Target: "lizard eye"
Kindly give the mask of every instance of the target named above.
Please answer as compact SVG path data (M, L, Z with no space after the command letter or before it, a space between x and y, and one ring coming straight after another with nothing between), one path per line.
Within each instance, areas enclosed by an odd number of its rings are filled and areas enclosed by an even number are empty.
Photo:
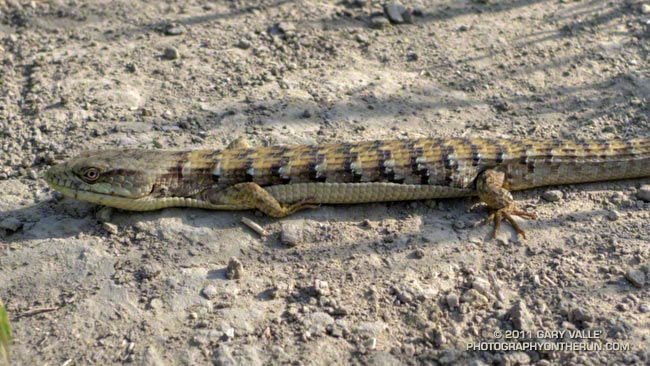
M93 167L83 170L81 175L82 179L88 183L92 183L96 182L99 177L99 170L96 168L91 168Z

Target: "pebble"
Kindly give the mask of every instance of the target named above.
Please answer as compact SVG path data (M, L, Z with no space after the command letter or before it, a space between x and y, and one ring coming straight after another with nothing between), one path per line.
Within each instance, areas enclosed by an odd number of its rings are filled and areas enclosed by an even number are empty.
M152 279L158 276L162 273L162 269L160 265L157 263L148 263L143 266L141 270L141 275L143 279Z
M611 221L616 221L620 219L621 215L618 211L614 210L610 210L607 214L607 218Z
M333 317L328 314L324 312L315 312L311 314L305 320L305 324L310 325L309 332L312 334L317 335L325 332L328 326L333 325L335 321Z
M176 23L169 23L165 28L165 32L164 30L165 35L171 36L175 36L180 35L184 33L184 31L183 27Z
M446 301L448 306L452 309L453 309L457 308L460 304L459 298L458 295L454 294L455 293L451 293L446 296Z
M119 231L117 225L108 222L104 222L103 224L102 222L102 228L107 232L112 235L117 235Z
M376 349L377 342L377 338L373 337L370 338L364 341L363 346L368 350L372 350Z
M281 22L277 24L277 29L281 32L287 35L295 33L296 29L295 25L293 23L287 22Z
M204 287L201 292L204 297L209 300L213 299L214 298L218 295L218 290L215 286L210 284Z
M482 294L486 296L490 294L490 290L491 286L488 280L480 277L476 277L472 283L472 288L476 289L478 291Z
M643 303L639 305L639 311L642 313L650 313L650 303Z
M404 23L405 21L403 14L407 12L407 10L405 6L398 2L390 2L384 5L385 12L388 17L390 21L397 24Z
M526 331L532 331L534 328L534 322L533 318L531 314L528 310L526 305L524 301L517 301L512 307L509 312L510 317L516 329Z
M436 345L439 346L443 344L447 343L447 339L444 334L440 329L436 328L430 330L428 336L431 341Z
M163 56L165 59L172 60L178 59L180 57L180 53L177 48L171 47L166 47L164 51Z
M38 175L35 170L30 168L30 169L27 170L27 177L32 180L36 180L38 179Z
M369 43L368 39L365 35L361 34L357 34L355 37L355 40L360 43L367 44Z
M105 206L101 208L96 212L95 217L100 223L110 222L112 217L113 212L113 208L106 206Z
M22 228L23 224L21 221L14 217L8 217L0 222L0 228L4 229L7 231L11 232L15 232Z
M317 280L315 280L314 285L314 289L315 291L318 296L327 296L330 294L330 290L329 285L327 281Z
M244 268L242 263L235 257L231 257L229 260L226 271L226 277L229 279L239 279L243 277L244 272Z
M634 286L638 288L640 288L644 286L646 279L645 273L640 270L636 269L630 269L626 272L625 276L628 281Z
M281 243L289 247L294 247L298 245L304 241L303 229L304 225L304 221L284 221L281 225L281 230L280 239Z
M643 184L639 189L636 194L637 198L645 202L650 202L650 185L648 184Z
M382 16L375 16L370 19L370 27L374 29L382 29L386 28L390 24L389 20Z
M648 4L642 4L640 9L642 14L650 14L650 5Z
M245 39L240 39L236 45L236 47L237 47L241 49L248 49L252 46L251 42Z
M460 298L460 301L475 305L476 306L484 305L488 304L489 301L487 297L482 294L475 289L469 289L462 294Z
M577 307L571 310L571 318L573 321L582 322L590 322L594 320L594 318L592 314L588 311L581 307Z
M562 199L563 195L562 191L558 190L548 190L543 193L542 196L543 199L550 202L554 202L558 201Z

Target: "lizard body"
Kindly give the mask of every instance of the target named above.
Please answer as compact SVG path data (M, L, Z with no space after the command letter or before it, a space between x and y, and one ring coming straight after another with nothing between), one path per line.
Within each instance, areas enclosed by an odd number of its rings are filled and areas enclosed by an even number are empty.
M477 195L494 211L492 217L496 224L505 218L514 225L518 233L523 233L509 215L534 216L515 209L510 191L545 186L643 177L650 176L650 139L572 141L568 140L519 140L467 138L421 138L410 140L388 140L320 145L277 146L252 148L239 143L222 150L201 150L179 151L126 149L87 152L46 172L45 179L52 188L68 196L94 203L130 210L151 210L175 206L198 207L212 209L258 209L271 216L280 217L321 204L339 204L445 198Z

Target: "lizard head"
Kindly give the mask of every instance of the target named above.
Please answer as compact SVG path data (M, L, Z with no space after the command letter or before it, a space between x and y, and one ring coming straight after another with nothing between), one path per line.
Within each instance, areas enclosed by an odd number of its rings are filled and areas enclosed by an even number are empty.
M136 201L146 201L156 189L157 178L162 174L161 157L159 152L147 150L106 150L86 152L62 164L53 166L43 175L50 187L66 196L93 203L132 210L138 210L135 204Z

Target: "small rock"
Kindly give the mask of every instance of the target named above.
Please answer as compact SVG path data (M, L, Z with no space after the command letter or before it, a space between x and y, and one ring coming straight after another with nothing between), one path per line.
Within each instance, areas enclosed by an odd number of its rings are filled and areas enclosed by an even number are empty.
M119 231L117 225L108 222L104 222L103 224L102 222L102 228L107 232L112 235L117 235Z
M642 4L640 9L642 14L650 14L650 5L648 4Z
M465 302L477 306L479 306L488 304L489 300L488 298L479 292L475 289L471 289L466 291L461 295L460 300L461 302Z
M104 206L96 212L95 217L100 223L109 222L111 221L112 216L113 212L113 208L106 206Z
M371 337L363 342L363 346L368 350L372 350L376 349L377 341L378 340L374 337Z
M411 51L407 53L406 56L407 61L417 61L419 58L418 54L415 52Z
M621 215L618 211L614 210L610 210L607 214L607 218L611 221L616 221L620 219Z
M368 39L365 35L361 34L357 34L355 37L355 40L360 43L364 44L368 44L369 43Z
M280 282L273 287L270 292L270 298L275 299L287 296L287 295L290 291L292 287L289 283L284 282Z
M203 288L201 292L204 297L209 300L213 299L214 298L218 295L218 289L213 285L208 285Z
M304 321L306 325L310 326L309 331L311 334L316 335L321 334L325 332L327 328L334 324L335 320L328 314L324 312L314 312L307 317Z
M639 311L642 313L650 313L650 303L643 303L639 305Z
M245 39L240 39L236 45L236 47L237 47L241 49L248 49L252 46L251 42Z
M630 269L626 272L625 276L628 281L634 286L638 288L640 288L644 286L646 279L645 273L640 270L634 269Z
M558 201L562 199L563 195L562 191L558 190L548 190L543 193L542 196L543 199L550 202L554 202Z
M384 29L390 24L389 20L382 16L376 16L371 18L369 24L371 28L376 29Z
M431 330L430 330L426 336L437 346L447 343L447 339L442 331L443 330L437 329L439 328L435 328Z
M645 202L650 202L650 185L648 184L643 184L639 189L636 194L637 198Z
M244 268L242 263L235 257L231 257L229 260L226 271L226 277L229 279L239 279L243 277L244 272Z
M163 303L161 299L159 298L154 298L152 299L151 299L148 305L148 308L153 310L157 310L162 308L163 307Z
M295 33L296 29L295 25L293 23L287 22L281 22L277 24L277 29L281 32L287 35Z
M423 251L420 247L413 252L413 257L420 259L424 258L425 254L424 249Z
M446 301L448 306L452 309L453 309L457 308L460 304L459 298L458 295L454 294L455 293L451 293L446 296Z
M303 242L304 238L303 233L304 222L300 221L283 221L281 225L281 230L280 239L281 243L285 245L290 247L294 247L298 245Z
M327 296L330 294L330 290L329 285L327 281L317 280L315 280L314 285L314 289L315 291L318 296Z
M403 15L407 10L405 6L400 3L396 2L390 2L384 5L384 9L386 14L391 22L398 24L405 22Z
M594 320L594 318L592 314L587 310L582 307L577 307L571 310L571 317L572 321L579 322L590 322Z
M15 232L19 230L19 229L23 227L23 223L21 221L14 217L8 217L0 222L0 228L10 232Z
M171 23L166 26L164 31L165 35L171 36L175 36L180 35L184 33L184 28L180 25L176 23Z
M485 279L480 277L476 277L472 283L472 288L476 289L478 291L482 294L486 296L490 294L490 290L491 286L488 280Z
M162 269L160 265L156 263L148 263L143 266L140 272L141 275L143 279L152 279L160 275L162 271Z
M178 59L180 57L180 53L177 48L171 47L166 47L164 51L163 56L165 59L172 60Z
M528 310L526 305L524 301L518 301L512 307L509 312L510 317L516 329L526 331L532 331L534 328L534 322L533 318L531 314Z
M34 180L38 179L38 175L35 170L30 168L30 169L27 170L27 177L30 179Z

